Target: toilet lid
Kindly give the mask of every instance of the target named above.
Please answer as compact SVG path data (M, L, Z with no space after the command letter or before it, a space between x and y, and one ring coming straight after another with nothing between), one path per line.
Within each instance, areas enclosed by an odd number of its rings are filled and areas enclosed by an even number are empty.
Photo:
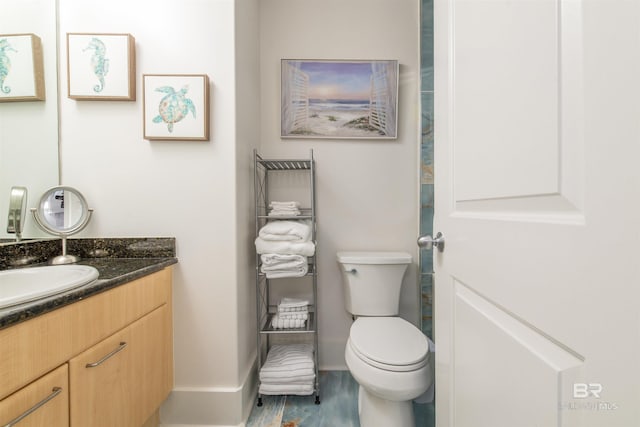
M366 362L382 369L397 371L409 371L419 369L427 363L428 343L425 335L412 324L399 317L361 317L356 320L351 327L349 339L351 347L358 356Z

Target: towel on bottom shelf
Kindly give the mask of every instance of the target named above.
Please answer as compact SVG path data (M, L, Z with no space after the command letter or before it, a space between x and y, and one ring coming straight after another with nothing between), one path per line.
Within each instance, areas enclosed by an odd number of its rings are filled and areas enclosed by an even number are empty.
M260 394L286 394L309 395L314 392L315 366L313 356L313 348L311 344L303 343L305 344L289 344L273 345L269 351L264 365L261 369L259 375L261 383L259 389Z
M265 395L280 395L282 394L299 395L305 396L313 394L314 390L314 385L312 381L311 383L307 384L273 384L261 383L259 389L259 393Z

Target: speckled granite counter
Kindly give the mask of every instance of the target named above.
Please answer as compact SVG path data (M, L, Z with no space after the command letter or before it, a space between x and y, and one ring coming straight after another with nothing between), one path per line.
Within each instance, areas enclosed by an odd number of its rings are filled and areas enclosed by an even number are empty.
M108 239L68 239L68 253L82 257L78 264L94 266L99 272L99 277L96 281L70 291L8 308L0 309L0 329L5 328L83 299L163 269L178 262L175 256L175 238L110 238ZM57 239L50 239L0 247L0 270L41 264L61 253L61 241Z

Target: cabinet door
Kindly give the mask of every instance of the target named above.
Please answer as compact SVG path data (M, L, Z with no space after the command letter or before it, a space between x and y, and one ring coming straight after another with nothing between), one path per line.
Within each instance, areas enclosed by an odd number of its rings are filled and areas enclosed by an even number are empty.
M43 426L54 427L69 427L69 414L68 410L69 404L68 370L67 363L58 368L0 401L0 426L17 424L21 427L39 427Z
M166 397L172 385L171 338L169 316L170 310L164 305L134 323L72 359L69 363L71 392L70 397L71 427L96 427L140 427L152 414Z

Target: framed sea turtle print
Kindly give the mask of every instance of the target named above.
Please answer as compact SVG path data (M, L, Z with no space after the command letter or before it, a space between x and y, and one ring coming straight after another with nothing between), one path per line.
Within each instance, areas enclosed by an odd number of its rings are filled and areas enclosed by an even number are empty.
M45 89L43 63L43 56L41 39L36 34L8 34L0 36L0 102L23 101L45 101Z
M143 108L144 138L148 140L190 140L209 141L209 77L204 74L186 74L182 75L164 74L143 74Z
M67 77L68 97L77 100L134 101L136 97L135 80L136 65L135 52L135 38L130 34L101 34L79 33L67 33Z

